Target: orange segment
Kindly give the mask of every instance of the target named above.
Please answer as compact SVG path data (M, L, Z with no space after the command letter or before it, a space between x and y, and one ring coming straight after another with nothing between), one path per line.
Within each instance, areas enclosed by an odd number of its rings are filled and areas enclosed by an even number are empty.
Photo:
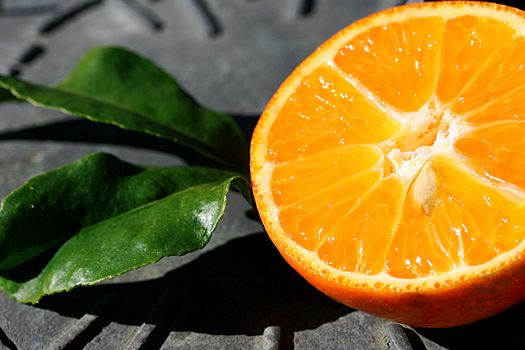
M521 118L525 117L524 113L525 77L525 38L519 37L501 47L485 57L484 62L470 84L466 84L465 88L451 106L452 111L459 114L465 114L469 121L494 121L503 116L517 117Z
M280 112L280 122L273 125L269 137L269 141L272 146L268 151L270 160L279 162L301 155L309 154L341 145L361 143L369 143L382 141L393 135L399 128L398 123L368 100L336 71L327 65L323 65L304 79L294 93L290 96Z
M459 102L465 97L460 95L470 85L475 87L480 85L472 81L481 71L488 69L491 65L488 59L494 56L499 56L499 52L508 52L507 45L515 38L515 31L497 20L470 15L448 20L443 40L446 44L442 48L442 54L439 83L436 90L436 94L443 103ZM495 57L495 63L499 58Z
M400 204L404 195L403 183L393 176L383 180L368 193L360 202L345 213L334 220L324 237L319 240L321 245L318 251L319 258L327 264L343 271L353 271L368 274L376 274L382 272L385 267L386 256L398 225L401 208Z
M270 186L275 203L280 207L279 219L288 234L299 244L308 249L313 249L319 237L323 236L330 227L330 223L340 217L357 203L364 194L379 181L382 175L381 170L382 152L376 148L369 146L342 146L329 150L304 157L278 165L274 170ZM328 173L325 169L332 169Z
M294 71L271 100L260 119L252 139L250 166L255 199L263 223L270 237L286 260L312 284L331 297L353 307L415 326L442 327L465 324L491 315L525 298L525 172L525 14L517 10L488 3L442 1L395 8L358 21L331 38Z
M525 225L523 203L516 198L507 196L464 169L452 159L439 156L424 167L418 177L432 177L432 189L424 196L427 202L422 205L418 195L414 193L419 179L415 180L407 195L402 218L388 257L388 270L391 275L403 278L414 278L435 275L468 265L477 265L487 262L499 254L513 248L523 240Z
M485 174L496 181L500 181L518 186L525 191L525 121L507 121L475 130L460 138L455 144L455 149L481 174Z
M427 17L405 20L371 28L349 41L339 52L335 58L335 62L344 71L357 79L385 102L404 111L414 111L419 109L433 96L438 72L441 43L445 22L441 17Z

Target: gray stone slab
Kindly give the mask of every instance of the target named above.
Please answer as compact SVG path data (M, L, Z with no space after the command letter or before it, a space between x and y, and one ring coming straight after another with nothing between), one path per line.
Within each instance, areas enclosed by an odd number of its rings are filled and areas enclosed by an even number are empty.
M38 40L34 35L34 31L35 23L47 16L40 13L41 14L36 14L21 16L12 16L4 14L0 14L0 53L0 68L4 73L8 73L10 68L17 64L24 52Z
M94 286L47 298L36 306L18 304L0 293L0 348L10 342L20 349L42 349L73 339L75 348L98 349L152 348L173 349L366 349L389 348L440 349L475 343L494 344L490 338L502 339L501 346L521 348L525 345L515 337L523 311L519 306L487 322L451 330L411 330L404 327L398 335L385 332L390 323L362 312L354 311L327 298L304 281L285 263L264 233L261 224L250 217L249 206L237 193L229 195L226 213L206 249L180 257L173 257ZM240 118L250 128L274 91L295 66L327 38L356 19L381 8L395 5L401 1L291 0L113 0L99 1L45 32L41 28L83 1L60 2L56 8L43 9L41 1L31 2L38 11L15 14L8 11L0 17L0 71L5 72L16 66L25 79L47 84L56 82L67 74L85 52L99 45L124 45L151 58L175 76L183 86L201 102L213 108L250 117ZM21 104L2 104L0 108L0 196L4 196L32 176L96 151L112 153L128 161L151 165L175 165L199 161L179 148L169 147L166 142L143 138L105 126L91 126L74 117ZM2 4L11 8L31 5L29 0L20 2L3 0ZM40 45L44 51L38 55L28 55L33 45ZM313 4L310 9L304 10L305 3Z
M386 322L381 319L374 317L362 312L357 311L343 316L332 322L324 324L314 329L295 332L294 343L296 349L326 349L332 350L355 349L369 349L371 350L381 348L382 342L380 329Z
M84 348L86 350L96 350L103 349L107 348L108 344L112 345L114 349L125 349L129 341L133 336L139 327L137 326L127 325L114 322L111 322L104 327L103 327L100 333L96 335L94 339L89 342Z
M60 1L56 0L3 0L1 8L5 11L9 13L11 11L22 10L22 9L27 11L31 10L36 11L42 8L53 8L59 5Z
M345 344L363 344L376 341L367 336L360 342L341 337L341 333L352 334L369 331L364 322L382 322L333 302L312 288L286 265L264 234L260 223L248 217L249 205L236 193L230 195L225 215L206 249L180 257L172 257L89 288L81 288L69 293L47 298L36 307L17 304L0 293L0 301L3 311L0 326L8 339L21 349L41 349L74 341L77 348L96 349L139 348L143 345L163 349L238 349L309 348L339 339ZM50 30L38 32L53 22L53 17L24 17L25 21L18 22L9 17L0 18L0 29L10 33L0 38L0 44L13 49L0 62L8 68L18 64L22 78L41 83L54 83L66 75L86 51L99 45L123 45L150 57L171 73L201 102L214 108L242 115L258 115L271 95L287 74L322 41L358 17L391 4L379 1L364 10L358 3L337 2L335 7L326 1L319 1L310 14L300 14L298 1L192 1L140 1L108 0L92 6ZM172 149L161 143L161 147L148 139L138 145L128 142L132 136L104 127L90 127L73 117L25 105L0 104L0 167L4 170L0 179L0 195L4 195L20 185L29 177L63 164L95 151L106 151L132 162L153 165L181 164L193 160L174 154ZM44 51L20 64L29 47L37 42ZM53 12L55 16L65 13L75 4L61 3ZM111 301L97 308L98 302L106 297ZM136 4L147 9L146 15ZM68 137L61 137L66 129ZM152 20L162 24L156 27Z
M183 0L176 2L159 1L152 4L151 9L163 22L163 29L158 32L146 30L144 24L123 1L109 1L88 11L64 30L53 34L53 40L49 40L47 55L27 69L24 76L31 80L47 83L55 82L65 75L84 53L94 46L103 45L122 45L136 50L153 59L171 73L200 101L213 108L234 113L257 116L278 86L297 64L326 39L358 18L388 5L393 5L391 1L377 2L367 7L360 6L360 2L319 3L318 10L308 17L289 18L283 9L282 2L240 1L210 1L208 6L221 26L221 32L214 36L207 35L206 26L190 0Z
M38 350L46 348L60 333L64 329L69 328L76 320L70 317L62 316L55 312L41 309L26 305L17 304L8 298L2 293L0 293L0 307L2 311L0 314L0 327L11 341L20 349L33 349Z
M172 333L166 340L166 342L162 345L161 350L242 350L257 350L262 349L262 336L255 336L255 337L239 335L227 336L214 336L205 334L191 333Z

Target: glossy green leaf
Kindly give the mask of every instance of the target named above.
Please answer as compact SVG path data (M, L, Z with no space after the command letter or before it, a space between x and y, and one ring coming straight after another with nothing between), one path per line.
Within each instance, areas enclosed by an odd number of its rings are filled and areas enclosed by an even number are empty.
M248 148L242 132L231 116L202 107L184 91L171 76L148 60L123 48L111 47L95 48L87 54L64 80L55 87L47 87L34 84L11 77L0 76L0 87L8 90L18 98L40 106L61 110L68 113L88 118L93 121L112 124L130 130L142 132L177 141L218 161L239 167L247 165L248 155Z
M191 167L145 168L126 163L110 155L100 153L85 157L76 162L32 179L5 199L0 209L0 288L20 302L37 302L41 296L71 289L81 285L89 285L156 261L166 256L185 254L205 246L225 209L227 193L233 183L245 188L248 183L235 173L212 169ZM31 265L33 258L53 247L60 247L36 277L21 282L13 273L17 265Z

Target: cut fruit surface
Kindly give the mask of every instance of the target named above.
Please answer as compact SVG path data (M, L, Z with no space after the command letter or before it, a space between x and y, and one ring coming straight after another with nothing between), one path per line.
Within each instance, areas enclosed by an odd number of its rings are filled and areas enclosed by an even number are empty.
M356 22L332 37L298 67L281 86L264 111L253 135L250 166L256 204L268 234L286 260L315 286L328 295L348 305L416 326L443 327L464 324L493 314L525 298L522 286L525 282L525 54L525 14L519 10L495 4L457 1L417 4L390 9Z

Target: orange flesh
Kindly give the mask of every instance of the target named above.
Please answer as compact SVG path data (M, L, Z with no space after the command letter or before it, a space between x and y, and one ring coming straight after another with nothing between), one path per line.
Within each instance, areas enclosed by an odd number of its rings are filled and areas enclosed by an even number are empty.
M316 253L323 262L337 269L372 275L380 273L407 279L436 275L462 267L482 264L518 245L525 236L525 209L522 195L525 187L525 115L525 40L504 25L494 20L466 16L446 21L439 17L417 18L370 29L349 41L329 63L324 64L305 77L280 111L270 130L267 159L274 167L270 182L272 197L279 210L278 217L285 233L301 246Z

